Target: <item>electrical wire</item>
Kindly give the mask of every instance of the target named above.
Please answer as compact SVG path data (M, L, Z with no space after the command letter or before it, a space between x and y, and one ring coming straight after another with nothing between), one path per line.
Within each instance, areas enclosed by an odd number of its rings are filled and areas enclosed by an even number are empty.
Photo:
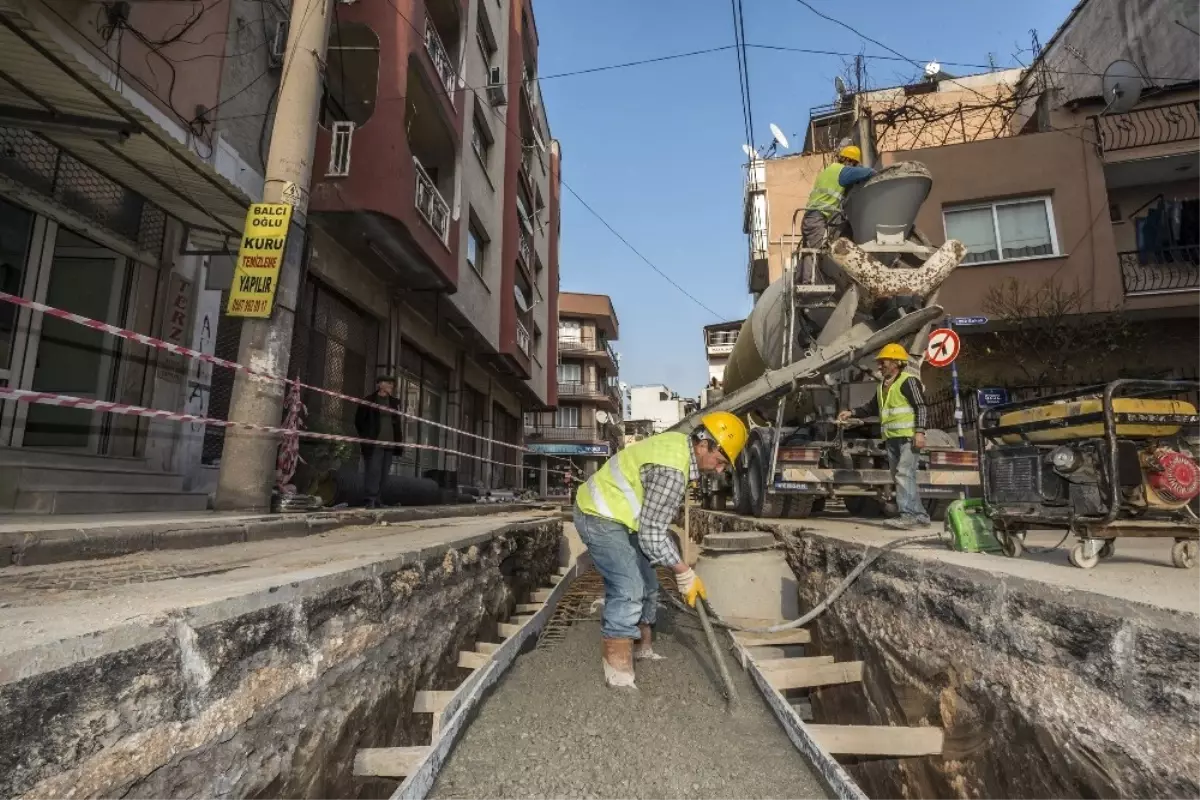
M735 23L736 31L739 40L742 59L742 79L745 85L745 98L750 136L753 137L755 130L753 119L752 94L749 73L742 0L736 0L737 16ZM753 147L754 143L752 138L747 142Z
M745 141L748 147L753 148L753 132L750 120L745 78L744 57L744 51L741 45L741 38L738 27L737 0L730 0L735 40L735 46L737 60L739 93L741 101Z

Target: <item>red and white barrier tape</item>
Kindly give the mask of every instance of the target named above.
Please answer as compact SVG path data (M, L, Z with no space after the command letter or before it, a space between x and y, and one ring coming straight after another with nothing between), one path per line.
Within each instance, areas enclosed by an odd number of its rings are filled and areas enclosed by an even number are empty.
M185 357L243 372L255 377L287 384L298 384L301 388L310 390L338 399L365 406L401 417L410 419L464 436L527 453L537 454L560 460L570 460L563 457L539 453L529 448L478 435L402 411L284 377L278 376L231 361L81 315L0 291L0 301L23 307L65 320L130 341Z
M82 398L66 395L0 387L0 400L7 399L28 403L73 408L171 421L201 423L208 425L247 429L276 435L364 444L394 448L408 448L441 452L508 468L521 468L520 464L508 463L433 445L405 442L390 442L343 435L324 433L210 418L191 414L154 409L128 404ZM548 469L552 473L565 475L564 471Z

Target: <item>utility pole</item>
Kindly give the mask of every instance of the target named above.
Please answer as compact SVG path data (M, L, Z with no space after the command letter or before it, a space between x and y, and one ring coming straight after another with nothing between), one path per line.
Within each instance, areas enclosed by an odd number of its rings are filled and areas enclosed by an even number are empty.
M330 20L331 0L292 0L287 44L266 168L263 203L287 203L293 210L271 317L266 319L244 318L237 361L259 371L284 376L287 370L306 239L306 218ZM226 429L215 505L218 510L265 510L269 508L279 438L261 433L232 427ZM276 426L280 424L284 384L250 377L239 371L235 377L229 416L230 421Z

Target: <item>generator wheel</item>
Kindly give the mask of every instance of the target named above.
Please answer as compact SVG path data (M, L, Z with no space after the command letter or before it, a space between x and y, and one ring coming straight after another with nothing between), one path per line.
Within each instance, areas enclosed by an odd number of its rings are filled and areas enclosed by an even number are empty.
M1082 569L1092 569L1099 563L1100 557L1099 553L1085 558L1084 551L1084 544L1081 542L1075 545L1069 553L1069 560L1072 565Z
M1115 553L1115 538L1107 538L1105 542L1098 554L1101 560L1105 560L1111 558Z
M1023 554L1024 550L1023 533L1017 531L997 529L996 534L1005 555L1011 558L1020 558Z
M1179 540L1174 543L1171 553L1172 561L1175 567L1183 569L1190 569L1195 567L1197 563L1197 554L1200 547L1196 541L1186 540Z

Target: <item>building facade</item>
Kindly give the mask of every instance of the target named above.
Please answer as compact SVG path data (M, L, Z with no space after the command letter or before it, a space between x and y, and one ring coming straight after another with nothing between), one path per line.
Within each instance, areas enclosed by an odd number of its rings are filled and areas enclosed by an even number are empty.
M619 357L611 345L619 336L619 322L610 298L604 295L563 292L558 295L557 360L557 407L554 411L526 414L526 436L529 448L537 454L525 457L530 478L537 476L543 496L559 494L566 490L562 472L569 469L578 477L589 477L620 447L623 412L619 379Z
M696 410L699 405L695 399L682 397L664 385L654 385L630 386L630 400L628 414L629 420L651 421L654 433L659 433L671 427Z
M555 403L560 147L550 134L537 83L538 35L529 0L404 0L389 7L334 3L308 213L309 230L287 374L352 397L370 393L376 374L395 373L404 412L404 438L428 449L406 448L392 472L485 489L521 487L522 414ZM9 4L0 11L0 71L14 79L0 83L0 192L4 291L237 361L241 322L223 313L246 208L262 196L263 172L289 23L282 1L219 0L208 4L139 3L83 8L67 2ZM0 511L204 509L216 481L224 438L220 427L6 402L0 409L0 473L22 488L0 496ZM234 382L228 370L190 362L0 304L0 385L124 402L224 419ZM305 428L353 434L354 404L309 392ZM40 487L42 463L79 471L72 493ZM320 454L354 494L355 449ZM460 435L429 423L459 428L475 436ZM297 474L298 485L318 476Z
M701 394L700 407L705 407L719 399L723 393L723 384L725 367L732 352L744 320L710 324L704 327L704 337L706 357L708 364L708 380Z

